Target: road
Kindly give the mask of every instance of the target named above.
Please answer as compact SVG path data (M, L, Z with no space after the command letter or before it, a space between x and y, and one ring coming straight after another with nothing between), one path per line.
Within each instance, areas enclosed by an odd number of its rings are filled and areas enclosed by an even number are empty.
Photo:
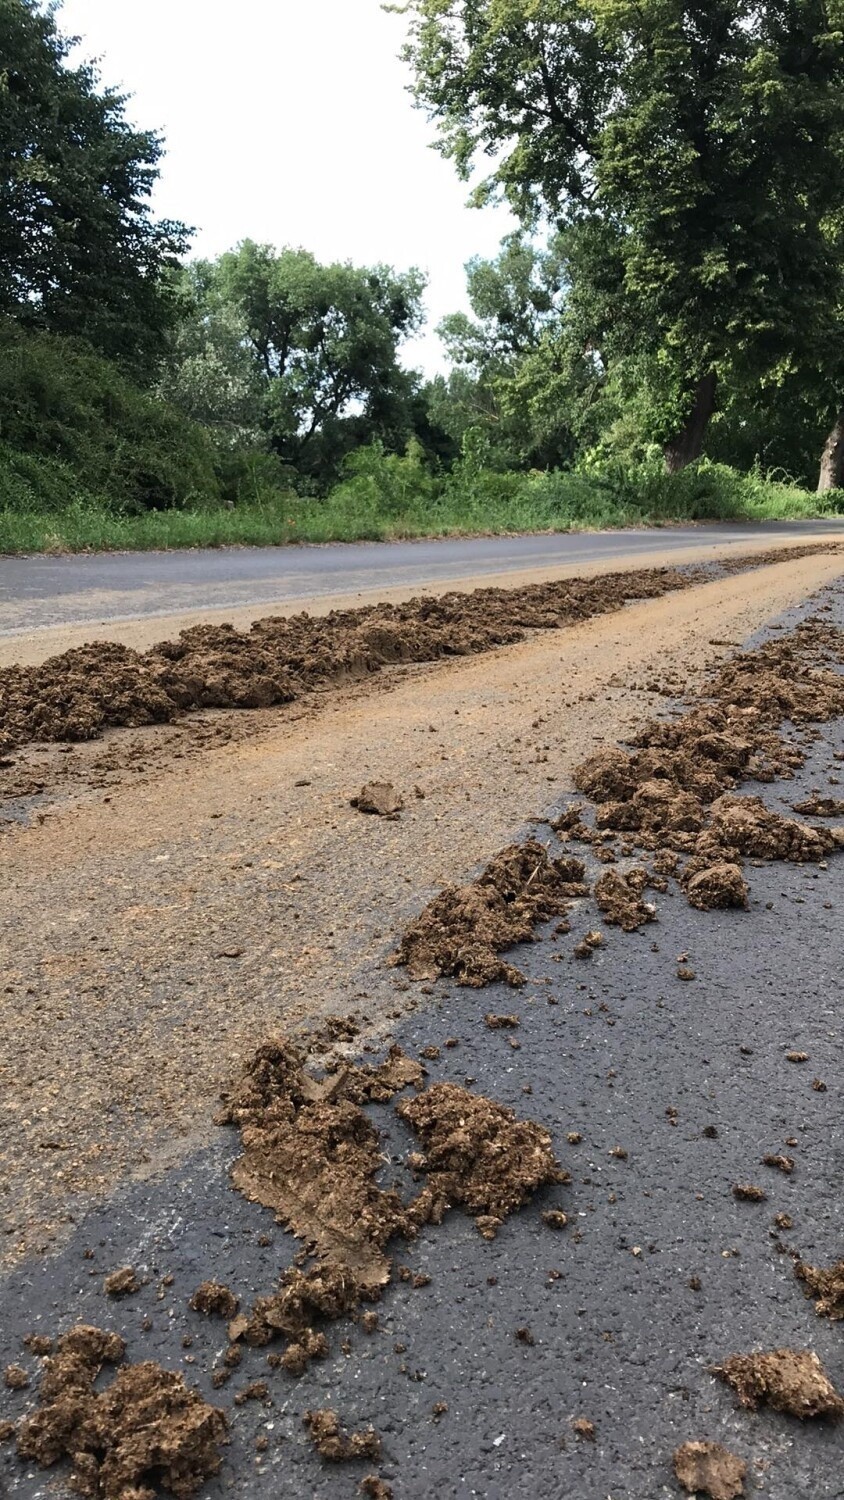
M22 1340L88 1322L124 1333L130 1360L159 1360L228 1411L233 1435L219 1478L202 1486L202 1500L349 1500L374 1464L326 1465L312 1451L301 1422L306 1408L335 1407L347 1427L376 1426L394 1499L681 1500L670 1470L674 1446L713 1437L748 1461L753 1500L844 1500L839 1429L740 1409L709 1367L732 1353L783 1346L814 1349L844 1392L841 1327L815 1315L771 1229L775 1213L793 1217L785 1244L816 1265L832 1265L843 1246L840 1004L844 855L818 865L748 863L751 910L697 913L677 890L656 895L658 922L631 935L612 929L588 963L574 956L575 941L602 921L590 897L575 906L568 936L547 929L512 956L528 977L523 990L411 984L383 961L424 901L530 829L549 843L548 819L570 798L573 766L594 748L627 740L640 720L671 709L666 691L693 691L730 646L824 607L823 620L844 627L842 557L824 553L709 581L476 656L391 672L274 710L206 715L76 745L21 748L4 775L32 783L0 841L0 947L5 1003L0 1012L0 1365L23 1364L32 1386L1 1393L0 1421L33 1409L40 1365ZM367 1016L355 1045L428 1052L429 1079L472 1086L546 1126L572 1180L525 1207L488 1244L459 1210L397 1253L428 1285L398 1282L383 1296L374 1333L350 1319L327 1328L331 1354L294 1381L251 1348L225 1387L210 1385L227 1340L222 1326L188 1310L191 1292L209 1276L227 1282L245 1303L270 1290L297 1247L269 1213L230 1189L235 1133L213 1125L219 1090L264 1038L354 1010ZM796 779L743 787L785 812L811 789L842 790L844 721L824 725ZM37 1471L0 1445L0 1494L11 1500L65 1499L66 1469ZM399 821L362 817L348 799L367 779L393 779L407 799ZM410 1188L403 1163L413 1142L389 1106L371 1111L384 1137L384 1181ZM116 1302L103 1295L103 1276L130 1263L144 1283L137 1294ZM797 1162L791 1177L761 1166L762 1155L789 1150ZM734 1182L763 1182L766 1203L737 1202ZM488 1030L484 1014L518 1012L518 1031ZM545 1226L540 1211L553 1205L569 1215L562 1233ZM267 1381L269 1401L234 1399L254 1380ZM595 1423L594 1443L575 1434L576 1417ZM694 983L678 980L678 955L694 968ZM809 1054L804 1068L785 1060L792 1048Z
M819 521L715 525L658 529L385 543L340 544L168 552L0 558L0 636L58 626L90 625L108 621L282 604L328 596L352 596L401 587L414 588L488 576L593 564L609 566L657 553L665 555L759 542L763 538L807 539L834 533L844 536L844 518L839 522Z
M226 1184L237 1141L226 1130L151 1181L126 1185L90 1214L53 1256L27 1259L0 1284L0 1360L20 1362L35 1375L38 1362L21 1347L24 1334L64 1329L77 1319L122 1331L132 1359L159 1359L228 1410L233 1431L220 1477L202 1486L203 1500L348 1499L374 1464L322 1464L309 1445L300 1420L306 1408L334 1407L350 1428L373 1424L384 1438L380 1471L397 1500L534 1497L538 1500L680 1500L670 1469L673 1447L691 1439L716 1438L749 1462L749 1494L772 1500L842 1500L841 1435L834 1425L743 1412L708 1367L735 1352L782 1346L814 1348L839 1389L844 1389L844 1352L838 1327L815 1315L769 1229L775 1212L794 1217L787 1244L820 1265L836 1260L842 1244L840 1023L834 986L844 960L839 913L844 902L844 858L824 868L787 864L750 869L751 911L696 913L680 897L660 896L658 924L634 934L609 933L605 947L584 965L549 931L516 956L529 981L517 995L499 985L476 994L441 981L391 1032L413 1056L433 1045L443 1049L428 1064L430 1079L469 1084L548 1126L572 1179L510 1219L490 1245L459 1210L401 1253L401 1261L431 1279L420 1289L399 1283L383 1297L374 1334L349 1321L328 1328L331 1354L297 1381L267 1367L264 1349L247 1350L228 1387L212 1392L209 1373L226 1343L221 1325L190 1312L186 1302L201 1279L218 1277L248 1301L269 1289L295 1249L267 1211L247 1202ZM841 722L825 727L796 782L752 788L782 812L811 787L834 782L844 744ZM59 1476L20 1464L4 1446L0 1478L13 1500L66 1494ZM376 1111L385 1138L385 1178L403 1182L398 1167L412 1142L389 1108ZM101 1290L105 1273L132 1263L145 1283L136 1296L110 1303ZM522 1017L515 1051L507 1032L486 1030L483 1013L515 1011ZM798 1165L790 1178L759 1166L763 1153L782 1151L786 1137ZM761 1178L769 1196L765 1204L737 1203L730 1184ZM114 1030L117 1051L134 1030L133 1007L148 1005L126 987L123 1033ZM18 1415L32 1405L32 1391L4 1394L2 1416ZM68 1098L64 1090L49 1116L48 1136L67 1128ZM553 1204L570 1216L563 1234L545 1227L539 1210ZM268 1400L231 1401L254 1380L268 1381ZM844 597L832 588L826 617L844 626ZM677 982L679 953L694 965L695 983ZM594 1442L574 1435L576 1417L595 1424ZM810 1054L806 1068L790 1066L784 1055L794 1047ZM578 934L596 919L588 905L574 916ZM192 1026L206 999L198 987L188 1007ZM792 625L805 609L782 616Z

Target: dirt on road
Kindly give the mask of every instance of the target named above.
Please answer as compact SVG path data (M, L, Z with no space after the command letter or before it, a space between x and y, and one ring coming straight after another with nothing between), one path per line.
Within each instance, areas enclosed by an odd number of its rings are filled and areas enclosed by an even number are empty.
M208 1136L217 1093L237 1065L267 1034L353 1008L363 1029L378 1033L417 993L385 958L432 891L464 879L471 862L486 863L528 813L540 813L570 785L573 768L604 745L631 738L637 727L767 619L841 575L842 558L829 552L813 552L743 573L688 585L573 624L564 631L515 627L518 639L455 659L391 666L362 682L303 689L295 705L111 733L99 742L16 751L8 780L22 801L7 804L21 817L0 839L4 1007L0 1040L4 1256L46 1246L85 1203L78 1195L105 1192L125 1173L153 1171ZM405 799L397 818L361 817L349 801L367 781L390 781Z

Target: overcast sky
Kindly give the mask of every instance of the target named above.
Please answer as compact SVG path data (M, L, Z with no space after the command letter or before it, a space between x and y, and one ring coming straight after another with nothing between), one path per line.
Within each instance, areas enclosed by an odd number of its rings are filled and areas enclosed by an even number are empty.
M217 6L206 0L65 0L58 21L63 32L82 36L84 55L99 58L103 81L133 94L128 113L135 124L163 131L168 149L155 199L156 211L196 226L194 252L214 256L244 238L309 248L320 258L420 266L429 276L427 303L431 328L409 353L409 361L433 372L443 359L431 327L446 313L466 305L463 266L472 254L492 255L512 224L505 210L465 208L468 191L450 164L429 147L434 131L407 93L408 71L397 59L404 31L402 17L383 13L378 0L240 0Z

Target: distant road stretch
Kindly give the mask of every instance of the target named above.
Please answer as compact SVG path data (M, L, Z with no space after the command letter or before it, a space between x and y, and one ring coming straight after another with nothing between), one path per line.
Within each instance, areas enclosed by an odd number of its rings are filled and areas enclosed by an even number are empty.
M282 607L296 601L446 583L454 580L604 562L609 566L647 554L664 553L666 560L680 550L758 543L767 536L810 540L815 535L838 533L844 538L844 522L821 521L715 525L666 529L401 542L57 556L0 557L0 637L60 626L68 627L220 609L241 609L261 605Z

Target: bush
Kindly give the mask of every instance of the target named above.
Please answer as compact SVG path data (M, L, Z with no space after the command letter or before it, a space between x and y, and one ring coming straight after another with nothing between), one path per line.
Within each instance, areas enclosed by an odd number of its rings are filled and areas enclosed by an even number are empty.
M189 505L197 500L220 501L220 488L214 466L214 450L205 432L159 399L135 387L118 368L76 339L23 330L10 322L0 323L0 443L2 447L2 501L8 507L35 502L36 508L57 509L82 494L95 503L129 513Z
M537 532L692 521L785 519L834 514L834 505L783 480L743 474L707 461L671 477L655 464L590 466L587 471L501 472L483 468L467 453L447 475L429 469L413 446L404 456L386 455L380 447L364 447L346 461L343 480L324 498L297 495L290 489L288 471L269 454L234 454L224 481L230 505L196 493L183 508L135 511L115 508L110 496L85 485L73 467L59 459L23 454L0 443L0 551L116 549L367 540L459 534Z
M441 491L441 484L425 463L423 451L418 441L411 440L404 455L386 454L381 443L364 446L347 456L343 463L343 476L340 482L329 494L330 503L355 514L388 521L432 506Z

